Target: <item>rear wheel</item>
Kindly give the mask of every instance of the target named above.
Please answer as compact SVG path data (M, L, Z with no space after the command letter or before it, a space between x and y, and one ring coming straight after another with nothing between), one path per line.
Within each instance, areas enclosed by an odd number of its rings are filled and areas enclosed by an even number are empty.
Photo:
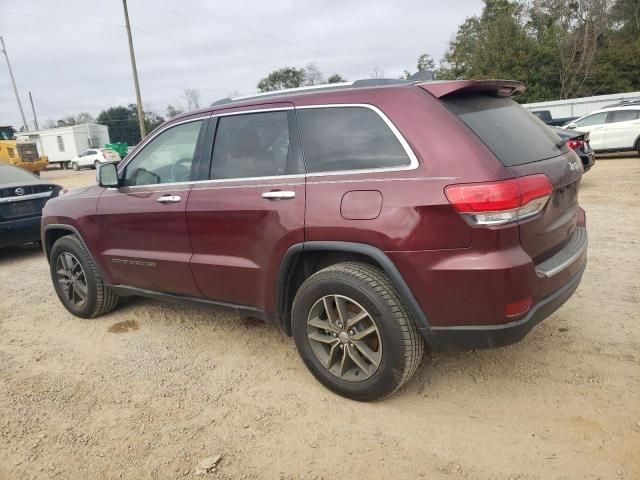
M297 292L292 311L294 338L301 357L313 375L328 388L343 396L360 401L370 401L384 398L399 389L412 375L421 361L424 347L422 338L391 283L382 271L370 265L354 262L345 262L328 267L309 277Z
M92 318L109 312L116 307L119 297L106 286L95 264L77 236L70 235L61 238L55 242L51 251L50 262L50 271L55 290L62 304L74 315L84 318Z
M77 162L72 162L71 166L74 171L78 171L79 170L79 166Z
M97 169L100 164L100 161L99 160L95 160L94 164L94 168Z

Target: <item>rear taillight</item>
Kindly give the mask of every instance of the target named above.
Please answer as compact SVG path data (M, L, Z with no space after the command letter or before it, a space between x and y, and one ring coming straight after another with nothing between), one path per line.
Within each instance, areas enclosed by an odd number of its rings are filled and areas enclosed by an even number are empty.
M584 141L582 140L569 140L567 143L567 144L571 149L576 150L582 148L584 145Z
M445 194L450 203L465 219L472 226L484 226L505 224L532 216L543 210L553 190L552 184L544 174L537 174L503 181L467 184L448 185L445 189Z

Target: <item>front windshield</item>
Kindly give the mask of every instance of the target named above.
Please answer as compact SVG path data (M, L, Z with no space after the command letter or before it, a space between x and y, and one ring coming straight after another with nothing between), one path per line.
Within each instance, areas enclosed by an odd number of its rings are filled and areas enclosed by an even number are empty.
M0 140L12 140L15 138L14 135L14 131L12 127L0 127Z

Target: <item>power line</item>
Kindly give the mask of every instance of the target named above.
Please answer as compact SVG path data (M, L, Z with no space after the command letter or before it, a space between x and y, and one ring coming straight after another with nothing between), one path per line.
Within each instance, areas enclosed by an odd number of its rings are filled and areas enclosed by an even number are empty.
M176 43L191 47L192 48L205 49L209 54L228 57L265 66L269 68L277 68L272 65L256 60L250 58L223 52L219 52L206 47L207 46L198 45L158 34L150 31L139 28L132 28L132 31L152 36ZM60 20L64 21L87 24L87 23L121 28L125 29L125 25L111 23L91 21L82 19L56 16L34 14L1 10L0 13L47 19Z
M67 21L88 24L93 24L107 26L115 27L124 28L124 25L111 23L80 19L56 16L44 15L28 13L17 12L13 11L0 10L0 13L30 17Z
M222 17L206 9L183 0L173 0L173 2L189 8L198 11L203 15L207 16L219 22L234 26L234 27L246 30L274 41L307 51L316 55L332 59L339 62L348 64L361 68L365 66L319 51L315 50L288 40L283 39L266 32L247 26L240 22Z

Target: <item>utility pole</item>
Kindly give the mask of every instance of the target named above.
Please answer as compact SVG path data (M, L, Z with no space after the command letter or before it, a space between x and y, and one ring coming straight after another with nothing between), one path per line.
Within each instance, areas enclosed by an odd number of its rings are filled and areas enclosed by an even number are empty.
M2 36L0 36L0 42L2 46L2 51L5 56L8 68L14 91L19 108L25 130L28 131L28 126L19 95L11 67L9 59Z
M29 91L29 98L31 106L34 119L34 124L36 131L40 129L39 128L37 117L35 110L34 104L32 96L31 91Z
M137 71L135 56L134 51L131 31L126 0L123 0L123 4L126 28L128 37L129 49L135 87L137 102L137 108L141 138L143 140L146 135L144 120L144 116Z

